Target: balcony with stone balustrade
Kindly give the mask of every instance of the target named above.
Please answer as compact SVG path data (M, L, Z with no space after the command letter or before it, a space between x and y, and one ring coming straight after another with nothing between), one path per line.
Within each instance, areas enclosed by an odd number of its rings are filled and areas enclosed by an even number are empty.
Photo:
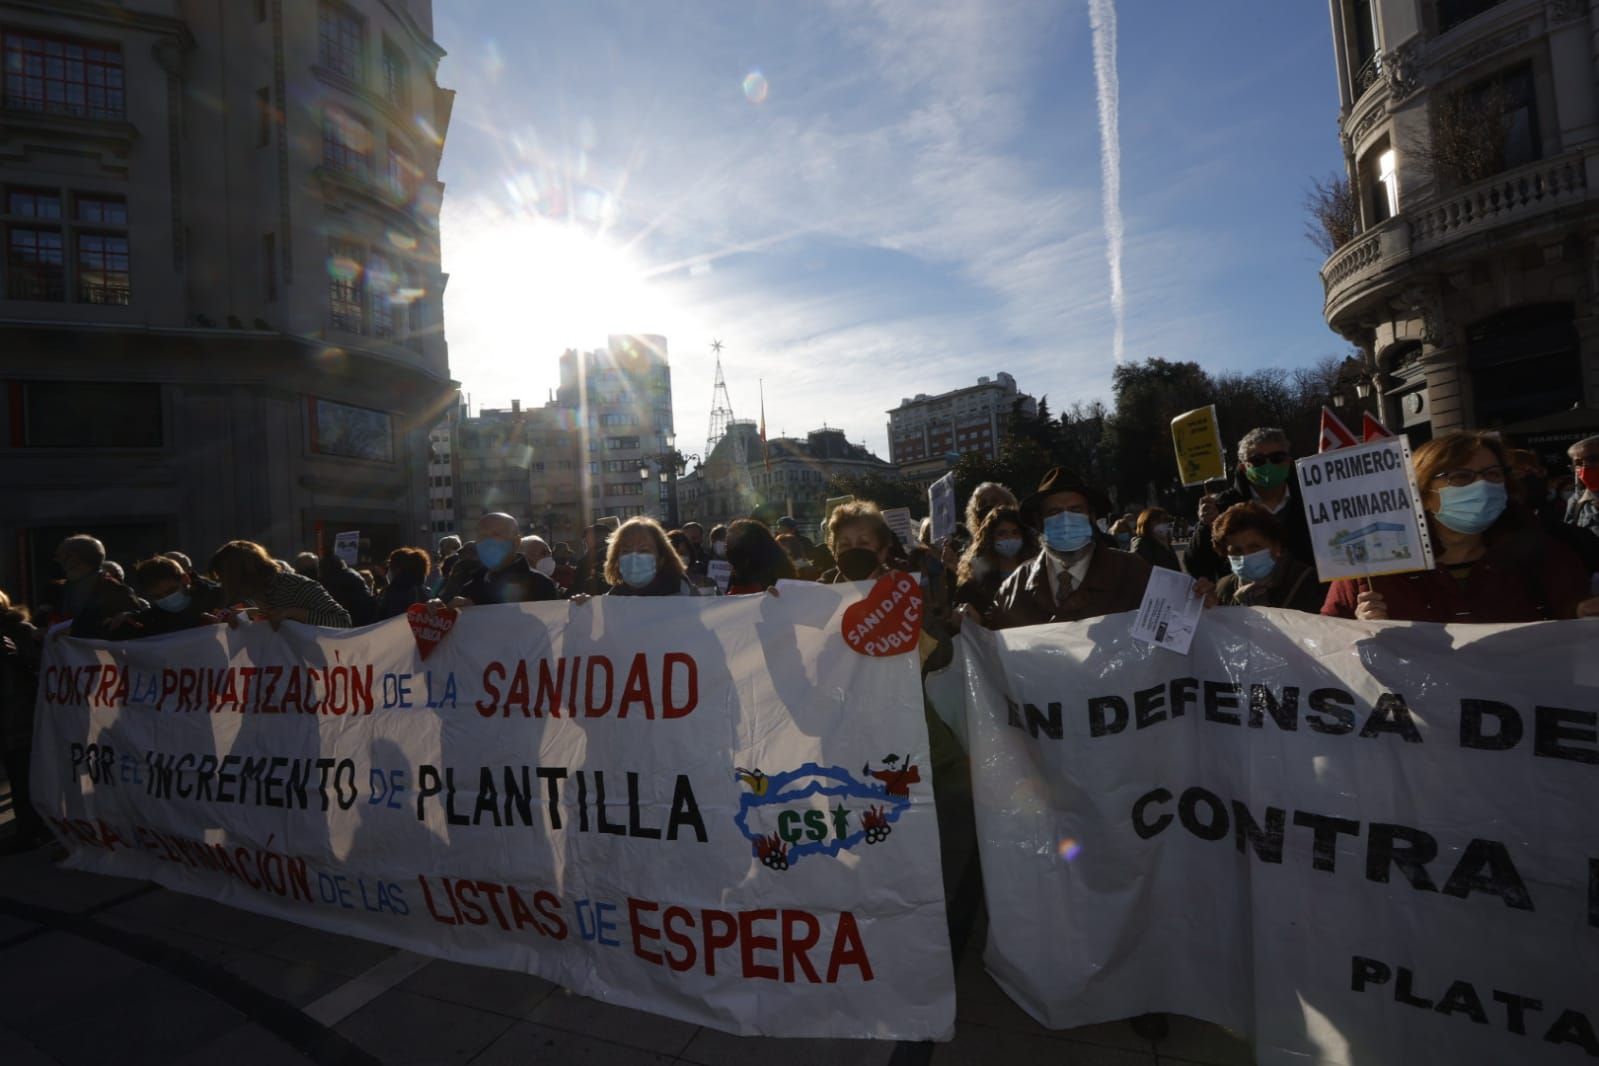
M1335 252L1321 268L1325 296L1324 315L1330 325L1367 298L1398 284L1406 284L1415 270L1433 269L1433 261L1485 238L1513 237L1518 229L1536 230L1561 223L1562 218L1592 207L1599 198L1599 145L1514 168L1449 194L1421 202L1361 234Z

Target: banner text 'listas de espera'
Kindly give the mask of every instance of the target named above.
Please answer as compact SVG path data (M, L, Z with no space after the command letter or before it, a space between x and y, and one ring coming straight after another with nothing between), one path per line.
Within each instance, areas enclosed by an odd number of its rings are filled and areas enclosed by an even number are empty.
M846 649L839 623L859 590L818 586L782 596L493 607L465 611L423 662L405 618L354 631L222 626L123 644L51 641L44 666L34 753L34 796L81 869L136 876L254 910L451 959L529 971L580 993L744 1034L932 1039L951 1030L954 1003L916 656L869 658Z

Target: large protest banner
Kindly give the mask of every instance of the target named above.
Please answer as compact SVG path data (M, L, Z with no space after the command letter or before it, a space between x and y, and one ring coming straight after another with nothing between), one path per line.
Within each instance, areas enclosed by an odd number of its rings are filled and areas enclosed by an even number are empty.
M1577 1063L1599 1055L1599 836L1593 813L1599 775L1594 624L1577 622L1482 626L1350 622L1284 611L1231 608L1208 611L1186 656L1129 639L1131 615L963 636L974 794L990 928L985 964L1010 995L1044 1025L1066 1027L1160 1011L1183 1013L1250 1033L1261 1064Z
M34 797L80 869L137 877L298 922L456 960L532 972L585 995L743 1034L919 1039L946 1038L953 1026L954 998L917 656L870 657L848 650L839 627L859 588L813 585L774 597L630 599L470 608L449 624L401 618L359 630L217 626L128 643L51 641L43 671L34 754Z

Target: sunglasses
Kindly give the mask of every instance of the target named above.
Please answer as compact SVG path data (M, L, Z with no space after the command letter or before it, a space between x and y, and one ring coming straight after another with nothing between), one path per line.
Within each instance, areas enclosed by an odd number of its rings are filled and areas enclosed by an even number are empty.
M1250 456L1245 459L1246 465L1253 468L1269 464L1287 464L1290 459L1289 453L1283 450Z

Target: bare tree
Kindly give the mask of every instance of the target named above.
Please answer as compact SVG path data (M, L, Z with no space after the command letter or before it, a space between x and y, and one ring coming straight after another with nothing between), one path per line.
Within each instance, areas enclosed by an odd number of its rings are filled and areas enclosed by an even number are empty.
M1410 153L1425 164L1435 177L1446 177L1457 187L1473 184L1505 169L1507 165L1506 149L1509 125L1506 113L1506 95L1501 85L1474 92L1463 90L1441 96L1433 100L1429 118L1429 138L1427 143L1410 145Z
M1325 179L1312 179L1311 186L1305 197L1305 208L1309 217L1305 226L1305 236L1327 257L1354 238L1360 227L1358 198L1349 178L1335 174Z

